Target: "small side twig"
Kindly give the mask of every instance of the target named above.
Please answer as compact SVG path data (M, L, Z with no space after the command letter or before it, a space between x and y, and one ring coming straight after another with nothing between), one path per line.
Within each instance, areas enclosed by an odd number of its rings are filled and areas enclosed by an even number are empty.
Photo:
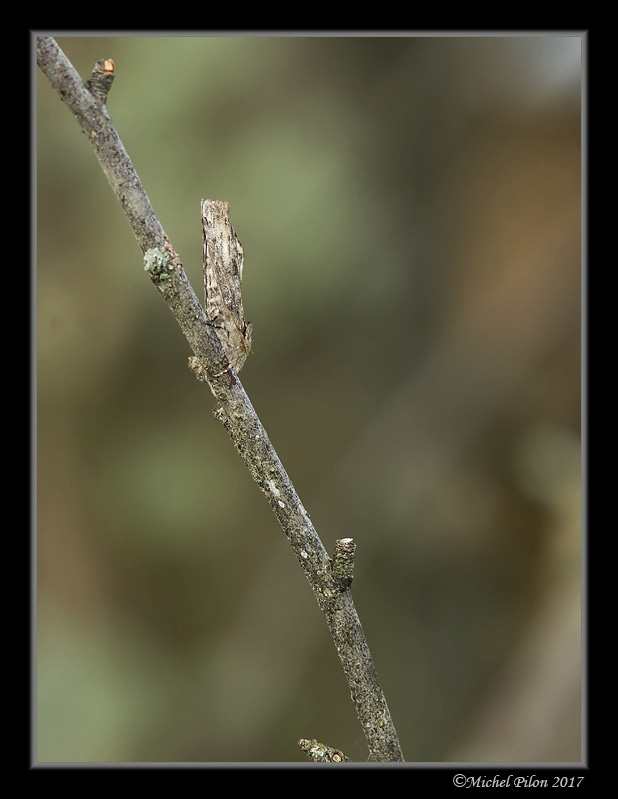
M107 112L105 104L114 71L111 58L98 62L88 83L84 83L52 37L37 37L37 64L75 116L92 147L124 211L144 255L147 273L175 317L196 358L192 365L197 374L205 380L218 401L215 416L222 422L252 476L271 506L303 569L324 614L346 676L358 717L368 744L371 759L380 762L400 762L404 759L393 723L349 589L355 552L350 539L341 539L332 564L324 547L242 385L232 369L219 340L186 276L182 263L166 236Z
M97 62L94 67L91 76L86 85L89 90L99 101L102 106L105 102L114 79L114 71L115 65L113 59L104 59Z
M336 584L341 591L347 590L352 586L354 568L354 564L356 549L356 544L352 538L344 538L336 541L336 543L332 566L333 578Z
M297 742L302 750L312 762L332 762L336 763L343 762L348 762L349 758L340 750L327 746L319 742L315 739L306 739L302 738Z

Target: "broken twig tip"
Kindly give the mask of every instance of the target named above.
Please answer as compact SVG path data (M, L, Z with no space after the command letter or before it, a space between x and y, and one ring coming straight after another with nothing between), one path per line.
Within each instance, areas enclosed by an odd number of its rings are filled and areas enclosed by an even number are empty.
M111 59L103 59L96 62L94 66L90 77L86 84L92 95L96 97L100 104L104 106L108 94L114 79L115 62Z
M356 544L352 538L344 538L336 541L334 556L332 560L332 567L333 579L339 591L344 591L350 588L353 580L356 546Z

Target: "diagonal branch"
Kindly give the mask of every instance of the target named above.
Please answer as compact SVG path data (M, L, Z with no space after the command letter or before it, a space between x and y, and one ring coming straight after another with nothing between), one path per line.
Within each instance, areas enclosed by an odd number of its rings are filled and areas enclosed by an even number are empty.
M52 37L37 37L37 59L39 67L73 113L90 143L129 221L146 261L151 280L170 308L196 357L191 359L194 370L210 387L218 402L214 415L222 422L252 476L268 500L302 567L326 619L346 676L358 717L366 737L371 759L380 762L403 762L403 756L386 701L381 689L349 588L354 548L350 538L338 545L337 569L333 570L331 561L265 431L241 383L233 371L217 337L185 273L180 259L171 246L107 112L105 102L113 78L114 62L110 59L98 62L86 85ZM153 267L153 263L165 263L165 271Z

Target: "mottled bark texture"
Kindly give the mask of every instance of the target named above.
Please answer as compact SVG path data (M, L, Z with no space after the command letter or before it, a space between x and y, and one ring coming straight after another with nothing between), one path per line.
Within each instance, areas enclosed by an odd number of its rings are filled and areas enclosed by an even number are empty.
M371 759L380 762L404 761L385 698L379 684L366 641L349 589L354 547L348 540L340 550L342 557L335 572L331 561L265 431L241 383L233 370L216 334L187 278L179 258L170 244L106 110L105 101L113 79L114 63L110 58L97 62L88 83L83 82L53 38L37 37L37 64L75 116L92 147L125 213L145 257L146 271L171 310L195 355L190 364L197 376L208 383L218 403L214 415L224 426L254 479L268 500L302 567L324 613L347 679L358 716L367 740Z

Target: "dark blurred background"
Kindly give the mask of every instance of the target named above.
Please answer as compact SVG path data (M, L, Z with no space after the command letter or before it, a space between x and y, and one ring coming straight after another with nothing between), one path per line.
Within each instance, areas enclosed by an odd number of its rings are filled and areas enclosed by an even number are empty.
M407 761L564 762L581 760L580 520L581 94L582 38L578 35L336 37L195 36L56 37L84 80L98 59L114 58L117 73L107 107L163 225L202 298L200 199L226 199L245 252L244 304L254 328L254 349L241 374L242 381L329 552L339 537L354 536L358 549L353 593ZM324 618L276 520L212 413L214 398L187 368L188 344L142 268L142 254L83 133L44 76L36 71L37 218L37 740L39 761L306 762L296 740L315 737L364 762L368 752Z

